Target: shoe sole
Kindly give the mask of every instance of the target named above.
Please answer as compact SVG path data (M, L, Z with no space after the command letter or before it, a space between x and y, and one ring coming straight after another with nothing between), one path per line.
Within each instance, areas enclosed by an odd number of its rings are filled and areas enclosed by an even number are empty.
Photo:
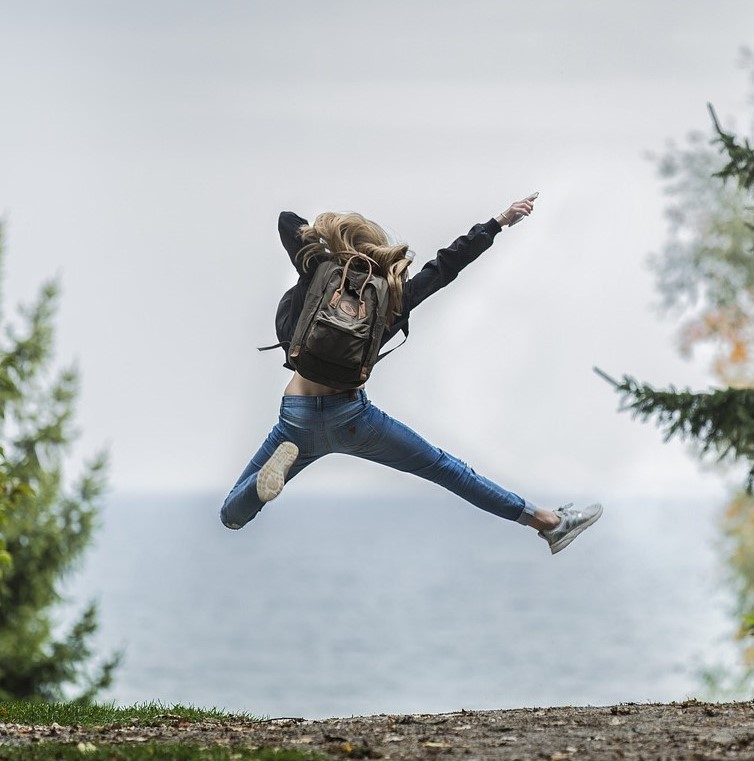
M597 504L589 507L596 507L598 508L594 515L584 523L572 530L561 539L550 547L551 551L553 555L559 552L570 544L579 534L592 525L599 519L603 512L603 508L601 504Z
M291 442L284 442L278 446L273 454L258 472L256 486L258 496L262 502L269 502L279 495L285 484L285 479L290 468L298 457L299 451L297 446Z

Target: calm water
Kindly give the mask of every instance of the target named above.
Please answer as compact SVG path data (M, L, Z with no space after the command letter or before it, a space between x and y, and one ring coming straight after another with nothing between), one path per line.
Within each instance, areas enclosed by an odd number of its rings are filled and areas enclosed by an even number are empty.
M476 510L436 487L424 484L409 496L351 500L340 493L328 499L291 490L242 531L230 532L216 520L220 494L188 497L112 497L104 512L104 527L81 572L70 581L70 597L81 603L95 596L100 601L99 651L125 649L125 660L110 696L122 704L155 699L276 716L321 716L683 699L698 692L697 668L715 651L725 650L730 627L714 549L715 505L608 503L602 520L567 550L554 558L534 532Z

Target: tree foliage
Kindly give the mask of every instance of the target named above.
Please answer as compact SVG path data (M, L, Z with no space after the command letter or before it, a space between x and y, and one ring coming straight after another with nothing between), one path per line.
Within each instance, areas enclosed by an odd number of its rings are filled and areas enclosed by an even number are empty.
M703 675L709 688L725 695L750 694L754 678L754 647L749 636L754 634L754 207L754 150L750 139L723 127L713 107L708 106L711 117L712 135L692 134L684 148L672 144L657 163L670 200L667 212L670 225L668 240L652 261L664 305L681 316L679 348L687 356L701 343L710 344L715 351L712 370L725 387L698 393L673 387L658 390L625 374L619 383L598 370L622 394L622 409L629 410L641 420L653 419L664 432L665 439L680 438L694 443L702 455L714 455L717 459L744 462L748 469L746 489L734 494L723 516L722 527L730 583L734 591L737 637L742 658L741 670L735 673L725 667L709 670ZM754 56L747 55L754 90Z
M630 410L642 420L654 419L664 431L666 440L675 437L695 441L702 453L744 462L748 466L747 491L754 489L754 285L754 231L752 207L754 152L749 141L723 129L712 106L712 138L693 133L684 148L672 144L657 163L670 200L667 214L670 225L669 236L660 254L650 260L666 307L684 316L680 331L680 349L688 355L699 342L711 342L716 349L713 370L727 388L695 393L674 388L659 390L626 374L620 384L599 371L623 397L622 409Z
M613 384L624 400L622 409L629 410L638 418L644 421L652 418L663 431L666 441L675 438L695 442L702 455L712 454L719 461L728 460L745 462L749 467L747 486L749 493L754 487L754 388L736 389L732 388L714 389L707 392L695 393L688 389L679 390L672 386L667 390L658 390L648 384L639 382L630 376L624 376L620 383L597 371Z
M727 164L713 175L724 180L731 179L735 180L742 189L751 191L754 186L754 151L748 138L743 138L743 142L734 134L726 131L721 127L714 108L708 103L709 112L712 118L721 150L727 154L729 160Z
M71 690L78 690L78 699L87 700L110 683L118 660L117 656L91 667L91 638L96 629L96 605L90 604L62 637L57 636L52 617L56 605L62 602L60 587L65 576L76 567L92 538L100 499L105 486L105 455L100 455L87 465L76 483L67 484L63 464L75 434L73 416L78 387L77 373L72 367L56 372L53 366L54 322L59 290L55 283L44 284L35 303L22 310L22 326L9 328L0 347L0 429L3 453L0 462L0 503L2 511L2 535L8 560L0 577L0 699L21 698L56 700L68 697Z
M739 140L731 133L724 132L714 116L712 141L707 135L693 133L684 147L671 144L665 154L658 159L658 169L670 201L666 214L669 224L669 235L660 253L653 256L651 261L665 308L683 317L679 333L679 349L688 357L697 345L707 343L714 347L713 371L724 382L733 386L750 386L754 375L754 233L748 165L738 156ZM726 164L720 154L735 149L737 158ZM738 168L745 174L735 175Z
M5 537L5 525L7 521L7 516L17 503L17 488L9 474L7 464L2 449L0 449L0 580L5 575L12 563L11 557L7 550L7 545Z

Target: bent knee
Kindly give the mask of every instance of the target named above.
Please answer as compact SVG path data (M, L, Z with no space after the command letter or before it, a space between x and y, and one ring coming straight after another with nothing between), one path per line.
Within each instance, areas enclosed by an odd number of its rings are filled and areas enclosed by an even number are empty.
M233 516L229 515L227 504L222 506L219 512L220 522L227 528L233 530L241 529L246 523L241 523Z
M243 505L233 502L226 502L220 510L219 516L222 524L227 528L233 530L237 530L242 528L257 516L261 510L263 505L255 506L250 510L243 509Z

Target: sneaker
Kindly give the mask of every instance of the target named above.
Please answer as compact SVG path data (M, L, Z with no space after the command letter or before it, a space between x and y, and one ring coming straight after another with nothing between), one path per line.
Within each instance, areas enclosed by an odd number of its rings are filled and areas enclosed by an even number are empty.
M266 503L278 496L284 487L286 475L298 456L299 452L298 448L293 442L283 442L278 446L273 454L258 472L256 484L257 493L261 501Z
M572 503L559 508L554 512L561 517L560 523L553 529L545 531L539 531L538 535L548 542L552 554L556 554L570 544L579 534L598 520L603 511L603 506L597 503L582 509L574 509Z

